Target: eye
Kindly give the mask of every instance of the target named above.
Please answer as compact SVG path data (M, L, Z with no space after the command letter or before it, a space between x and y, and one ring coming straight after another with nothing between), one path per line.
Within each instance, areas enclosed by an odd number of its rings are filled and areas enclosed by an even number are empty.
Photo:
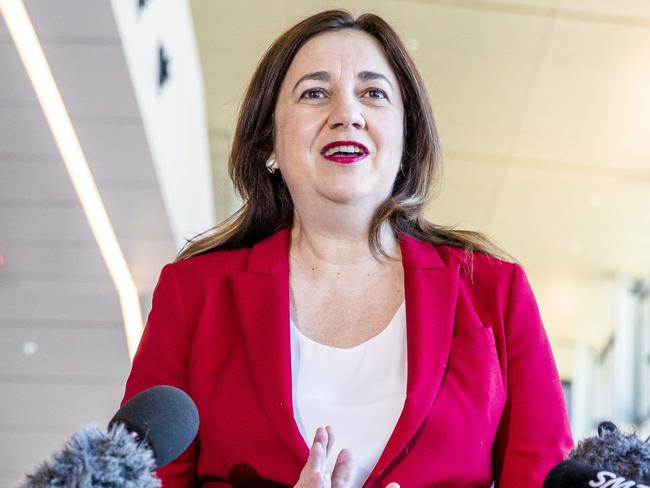
M325 97L325 92L321 89L309 89L302 94L300 98L303 99L309 99L314 100L321 99ZM323 96L318 96L318 95L322 95Z
M367 90L363 95L370 94L370 98L378 99L379 100L384 99L388 99L386 92L384 90L376 88L372 88Z

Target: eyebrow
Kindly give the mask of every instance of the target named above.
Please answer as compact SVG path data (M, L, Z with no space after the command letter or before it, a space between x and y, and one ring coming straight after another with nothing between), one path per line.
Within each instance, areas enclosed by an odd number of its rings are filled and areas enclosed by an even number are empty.
M298 85L302 82L307 80L311 80L324 81L329 82L331 78L328 72L324 71L319 71L315 72L309 73L303 76L298 80L294 86L293 91L295 91ZM388 78L384 75L380 73L375 72L365 70L367 71L361 71L356 77L361 81L366 81L380 79L385 80L389 84L392 89L394 89L393 85Z

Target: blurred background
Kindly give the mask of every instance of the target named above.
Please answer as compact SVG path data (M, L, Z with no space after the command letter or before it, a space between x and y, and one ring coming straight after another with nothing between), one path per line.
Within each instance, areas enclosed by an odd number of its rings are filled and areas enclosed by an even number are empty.
M0 486L12 486L60 446L70 434L91 422L106 423L118 406L130 363L161 267L174 258L184 241L230 215L240 205L227 176L226 165L239 103L254 68L268 45L289 26L314 12L333 7L382 15L402 37L426 82L442 140L445 164L442 185L426 211L431 221L485 232L523 263L536 295L563 382L574 438L593 435L599 420L610 419L647 437L650 432L650 5L647 0L389 0L335 2L311 0L236 1L216 0L0 0L3 19L0 31Z

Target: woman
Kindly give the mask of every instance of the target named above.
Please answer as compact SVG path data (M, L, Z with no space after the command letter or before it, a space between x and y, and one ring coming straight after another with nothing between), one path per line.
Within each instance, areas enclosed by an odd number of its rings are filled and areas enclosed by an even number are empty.
M480 234L443 228L427 222L421 214L439 170L439 145L430 105L421 79L395 32L379 17L367 14L355 19L344 11L327 11L305 19L282 35L264 54L244 98L230 157L230 175L245 203L241 210L206 236L191 241L175 262L164 266L154 293L152 309L127 384L124 400L154 384L170 384L186 390L196 401L202 419L198 438L178 460L159 471L164 486L333 486L476 487L540 487L546 474L572 446L559 378L532 291L520 265L498 258L499 250Z

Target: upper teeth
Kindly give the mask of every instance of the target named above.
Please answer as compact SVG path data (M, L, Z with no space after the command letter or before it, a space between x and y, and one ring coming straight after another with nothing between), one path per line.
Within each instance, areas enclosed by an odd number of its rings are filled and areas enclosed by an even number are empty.
M336 146L329 149L325 152L325 156L329 156L337 152L343 152L363 154L363 150L359 146L353 145L343 145L339 146Z

